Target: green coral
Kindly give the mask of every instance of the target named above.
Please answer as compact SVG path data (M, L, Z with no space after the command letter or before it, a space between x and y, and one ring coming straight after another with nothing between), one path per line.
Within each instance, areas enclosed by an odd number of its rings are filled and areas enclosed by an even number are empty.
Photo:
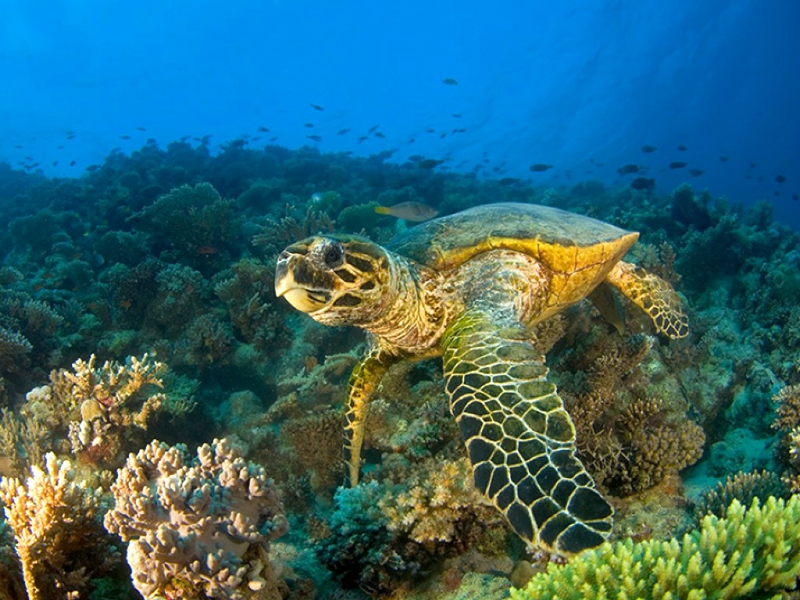
M721 519L711 515L704 517L700 528L678 540L662 541L651 540L634 544L630 539L613 544L607 544L579 556L564 566L549 565L547 572L534 576L525 588L511 591L512 600L530 600L542 598L577 599L705 599L753 598L755 594L794 589L800 576L800 496L793 496L788 502L770 496L762 506L756 498L748 510L735 499L727 509L727 518Z

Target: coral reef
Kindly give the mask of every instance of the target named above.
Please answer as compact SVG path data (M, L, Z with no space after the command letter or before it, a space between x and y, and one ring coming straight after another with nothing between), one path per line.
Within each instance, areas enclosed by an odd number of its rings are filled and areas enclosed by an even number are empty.
M494 521L491 509L480 510L491 506L474 487L470 466L466 458L455 461L447 461L443 464L431 465L414 473L406 483L407 489L399 494L392 489L379 502L379 507L388 519L387 528L392 532L405 531L411 540L421 544L436 542L450 542L457 537L458 524L480 519L484 522Z
M70 462L58 460L54 454L47 453L43 468L32 466L28 479L0 478L0 498L5 508L5 515L14 534L14 546L23 576L25 588L30 600L48 600L53 598L87 597L90 580L113 570L120 559L119 553L102 527L102 514L104 509L101 490L95 490L76 480Z
M705 515L710 514L722 518L726 518L727 508L734 500L745 506L749 506L757 498L764 500L771 496L780 499L787 500L792 496L789 488L776 473L762 470L751 472L739 472L733 475L729 475L724 482L719 482L715 488L705 493L699 501L695 509L695 513L698 523Z
M158 415L181 416L193 408L192 398L176 394L177 386L168 395L162 392L168 371L166 365L152 360L146 354L140 358L129 357L125 364L107 360L102 366L96 366L96 356L92 355L87 362L79 358L69 370L63 369L51 372L49 384L35 388L28 393L17 418L5 414L0 425L0 435L8 441L4 451L17 473L26 466L38 464L37 459L43 449L53 449L64 453L68 450L82 462L105 467L115 467L122 463L126 452L142 443L145 431Z
M105 516L105 527L128 543L127 556L134 586L146 598L166 597L232 599L281 599L281 585L269 560L269 543L286 532L288 525L276 490L261 466L248 462L224 439L198 447L196 458L192 458L183 444L172 447L154 440L135 455L130 455L112 487L116 506Z
M415 581L445 593L470 580L489 555L524 556L503 525L490 522L462 477L463 445L447 404L438 363L428 361L392 370L383 381L370 410L364 446L364 487L336 492L341 464L339 411L363 336L359 331L323 328L291 312L273 293L273 260L286 244L312 233L334 231L365 235L382 244L407 225L375 214L375 205L419 198L444 214L488 202L536 202L583 213L642 233L628 258L672 283L685 296L693 331L684 341L651 337L650 324L623 303L624 327L611 327L587 305L577 306L532 331L576 423L582 461L617 508L617 536L658 537L670 534L689 518L682 483L688 476L691 490L716 489L700 500L701 509L721 516L733 497L744 503L781 493L773 483L800 489L800 446L797 357L800 350L800 235L773 220L768 203L740 208L684 184L670 193L642 193L589 181L556 187L535 187L522 180L418 168L414 162L397 163L386 153L369 157L255 145L255 138L234 140L214 152L207 138L185 139L161 147L153 139L129 154L117 151L79 178L51 179L0 164L0 192L7 228L0 230L4 250L0 277L0 473L23 480L33 466L46 474L46 451L71 458L90 488L152 437L194 445L225 436L247 445L246 457L264 464L283 494L294 530L280 541L303 554L297 576L282 572L299 599L305 570L316 573L320 597L345 597L340 585L361 586L375 594L407 594ZM105 378L145 354L172 367L129 396L115 395ZM8 526L0 535L0 598L24 596ZM88 570L95 597L117 597L110 589L130 583L115 573L103 578ZM713 486L741 468L768 468L772 475L742 475ZM177 583L166 594L190 596L203 590ZM260 564L259 551L241 556L241 565ZM691 470L681 470L699 457L705 439L709 450ZM238 589L256 597L274 586ZM196 403L191 420L179 418ZM98 554L108 549L98 536Z
M511 591L512 600L530 600L541 598L579 599L588 597L613 599L634 598L649 599L674 597L687 598L752 598L756 594L795 589L800 570L800 498L794 495L788 502L770 497L761 505L757 499L747 509L736 500L726 510L727 518L708 516L703 519L700 529L684 536L683 540L634 542L630 540L602 546L581 555L564 566L548 566L547 573L535 575L525 588Z

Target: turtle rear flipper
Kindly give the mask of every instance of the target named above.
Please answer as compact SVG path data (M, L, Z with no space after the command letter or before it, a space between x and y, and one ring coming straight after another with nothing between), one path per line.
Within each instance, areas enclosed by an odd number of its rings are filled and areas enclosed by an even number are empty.
M575 455L575 429L554 384L546 380L547 369L521 326L499 327L482 310L467 311L450 326L443 337L443 364L451 410L458 423L470 457L476 487L489 498L502 513L519 536L537 546L561 555L570 555L601 544L611 531L613 510L595 488L591 478Z
M680 298L669 283L657 276L631 263L619 261L606 277L606 281L617 289L635 304L648 314L658 331L673 339L685 337L689 331L687 315L683 311Z

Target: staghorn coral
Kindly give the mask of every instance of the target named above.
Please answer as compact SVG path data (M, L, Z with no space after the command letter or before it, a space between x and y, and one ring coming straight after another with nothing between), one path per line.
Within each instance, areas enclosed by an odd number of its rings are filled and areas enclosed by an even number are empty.
M727 518L706 516L698 530L684 536L682 540L633 542L629 539L615 544L608 543L575 558L566 565L548 565L547 572L535 575L524 589L511 591L512 600L531 600L541 598L558 598L564 600L592 598L600 599L715 598L721 599L752 598L757 594L795 589L800 572L800 497L794 496L787 502L770 497L762 505L756 498L748 509L734 500L727 509Z
M112 487L116 505L105 517L106 529L129 543L128 556L134 586L146 599L180 592L182 598L249 599L279 599L278 584L268 558L269 542L283 535L288 527L277 492L263 468L243 458L224 438L199 447L194 459L182 444L171 447L155 440L136 454L131 454Z
M90 578L109 572L119 561L119 554L102 527L101 516L104 509L101 489L93 489L76 480L70 462L58 460L53 453L47 453L43 468L31 466L31 476L24 481L16 478L0 478L0 500L4 504L6 518L14 533L14 546L21 568L25 587L30 600L48 600L52 598L79 598L87 594Z

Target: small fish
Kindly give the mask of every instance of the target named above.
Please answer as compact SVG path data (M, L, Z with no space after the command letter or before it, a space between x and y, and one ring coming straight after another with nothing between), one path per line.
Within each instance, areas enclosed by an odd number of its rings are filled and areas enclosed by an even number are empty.
M258 129L259 132L265 133L270 131L271 130L267 127L263 126L259 126Z
M788 179L783 175L779 174L775 176L775 181L780 184L782 184Z
M520 180L516 178L510 177L506 177L504 178L503 178L498 181L499 185L504 186L506 186L516 184L520 182Z
M621 175L631 174L640 172L641 168L640 166L633 164L627 164L617 169L618 173Z
M344 129L340 129L337 133L337 135L344 135L350 132L351 130L351 128L342 128Z
M97 164L93 164L86 167L86 169L87 172L92 172L97 171L100 167L101 166Z
M412 144L416 142L415 138L410 138L407 143L410 144Z
M309 105L314 109L318 111L322 111L326 110L321 106L313 103Z
M418 169L432 169L444 162L443 160L433 159L424 159L417 162Z
M309 128L313 128L314 126L314 124L309 122L305 123L304 122L304 127Z
M308 139L310 139L316 142L320 142L322 141L322 137L318 135L310 135L305 137Z
M380 206L375 207L375 212L382 215L388 215L408 221L417 222L422 222L437 216L438 211L424 203L413 201L407 201L396 204L390 207Z
M423 155L418 155L414 154L416 155L410 155L407 160L411 162L419 162L425 159Z
M373 134L373 135L378 138L384 139L386 136L383 132L377 131Z
M57 160L56 160L52 162L52 166L55 167L58 165L59 161Z
M464 133L467 131L466 128L456 128L452 130L452 133Z
M215 246L211 245L203 245L195 247L195 253L199 255L209 257L217 254L218 250Z
M756 163L754 162L750 162L749 168L752 169L756 167Z
M77 161L73 160L71 162L70 160L69 166L71 167L75 166L76 162Z
M142 126L138 126L135 128L137 131L144 132L146 131L146 128Z
M121 135L120 134L119 139L126 140L130 140L131 138L131 136L129 135Z
M655 180L651 178L640 177L633 180L630 184L631 188L638 190L645 190L652 191L655 187Z
M447 133L441 133L439 137L441 138L439 139L442 139L446 137L447 135Z
M463 115L460 113L454 113L453 112L452 117L457 118L462 118Z
M687 151L688 149L686 146L682 145L678 145L677 148L678 151Z
M700 176L704 174L704 170L696 168L692 168L691 170L690 168L689 174L694 177L696 177Z
M446 85L453 86L454 86L458 85L458 81L456 79L447 77L449 78L442 79L442 83Z
M800 200L800 195L796 194L798 193L794 193L792 194L792 198L795 202L796 201Z
M369 136L363 135L358 138L357 143L359 144L369 139Z
M432 128L428 128L427 130L426 128L426 133L435 133L436 131L436 130Z
M18 149L22 149L23 147L22 145L18 144L14 146L16 147L14 148Z
M543 172L553 168L553 165L550 165L542 163L537 163L530 166L529 170L533 172Z
M726 156L720 156L719 159L722 162L728 162L729 158Z
M656 151L657 147L650 145L646 145L642 146L641 151L645 153L652 153Z
M669 164L669 168L672 169L681 169L687 166L688 163L683 161L674 161Z
M274 136L269 139L270 142L274 142L278 140L279 138L279 136Z
M379 127L379 125L374 125L368 130L368 134L373 134Z

